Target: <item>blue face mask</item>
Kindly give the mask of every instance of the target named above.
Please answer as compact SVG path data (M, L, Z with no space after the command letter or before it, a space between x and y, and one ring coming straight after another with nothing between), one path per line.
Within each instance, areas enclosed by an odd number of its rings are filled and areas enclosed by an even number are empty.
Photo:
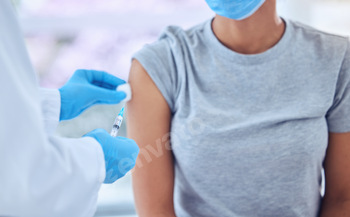
M212 10L217 14L231 19L240 20L247 18L253 14L262 6L265 1L266 0L206 0L207 3Z

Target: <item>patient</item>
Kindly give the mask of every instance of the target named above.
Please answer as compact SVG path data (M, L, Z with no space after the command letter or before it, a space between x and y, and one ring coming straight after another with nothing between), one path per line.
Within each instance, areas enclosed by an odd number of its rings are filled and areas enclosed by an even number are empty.
M172 26L165 29L158 41L146 46L135 54L129 78L133 91L133 100L128 103L128 131L130 138L134 139L141 149L133 176L133 185L137 211L140 217L174 216L185 217L191 216L250 217L258 216L273 217L323 217L350 216L350 92L350 44L347 38L324 33L299 23L280 18L276 11L276 0L206 1L217 14L214 18L187 30ZM324 167L326 178L326 192L323 199L320 192L321 184L321 172Z

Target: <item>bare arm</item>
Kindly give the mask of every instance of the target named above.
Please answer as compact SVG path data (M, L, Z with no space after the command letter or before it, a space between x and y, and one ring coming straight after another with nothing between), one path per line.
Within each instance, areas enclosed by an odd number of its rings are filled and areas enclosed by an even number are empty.
M324 199L322 203L321 213L320 217L349 217L350 215L350 133L329 133L329 143L326 156L325 163L324 163L326 179L326 190Z
M174 174L172 153L169 147L169 137L171 114L168 104L154 83L145 70L137 60L134 60L131 69L129 79L133 94L133 99L127 104L128 116L127 114L128 137L134 139L140 148L140 153L134 170L132 175L135 200L137 211L140 217L175 216L173 201Z

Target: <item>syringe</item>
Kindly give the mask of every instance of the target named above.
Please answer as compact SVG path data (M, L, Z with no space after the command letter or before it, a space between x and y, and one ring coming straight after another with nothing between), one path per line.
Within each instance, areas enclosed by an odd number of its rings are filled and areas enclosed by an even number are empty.
M124 106L120 111L114 122L110 135L113 137L117 137L118 132L123 120Z

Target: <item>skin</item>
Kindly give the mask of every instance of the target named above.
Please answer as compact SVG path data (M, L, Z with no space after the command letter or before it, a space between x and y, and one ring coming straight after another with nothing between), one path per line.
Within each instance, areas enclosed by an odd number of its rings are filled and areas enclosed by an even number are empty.
M276 0L267 0L256 13L246 19L238 21L227 18L222 16L216 15L212 23L212 28L215 35L222 44L234 51L244 54L256 54L264 52L275 45L283 36L285 28L285 24L281 18L278 15L276 11Z
M137 160L136 166L132 174L133 178L133 185L136 207L139 217L161 217L175 216L173 204L174 171L173 158L169 145L167 133L170 131L171 113L167 103L148 74L138 61L134 60L130 71L129 82L132 88L133 98L127 105L128 115L128 136L136 141L140 148L140 154ZM227 47L234 51L244 54L255 54L264 52L275 45L282 38L286 25L276 12L276 0L267 0L263 6L252 16L242 21L237 21L216 15L212 24L212 28L217 38ZM350 216L350 133L329 133L329 143L324 165L326 178L326 191L321 210L320 217Z
M127 105L127 129L129 138L133 138L140 148L140 152L132 176L135 202L138 215L141 217L158 217L175 216L173 204L174 168L172 154L167 145L167 135L170 130L170 123L171 113L167 103L145 70L138 61L134 60L131 69L129 77L129 82L132 88L133 98Z
M350 133L329 133L329 140L328 147L325 160L324 165L326 180L326 189L324 198L322 202L321 213L320 217L330 217L334 216L341 217L346 217L350 216L350 172Z

